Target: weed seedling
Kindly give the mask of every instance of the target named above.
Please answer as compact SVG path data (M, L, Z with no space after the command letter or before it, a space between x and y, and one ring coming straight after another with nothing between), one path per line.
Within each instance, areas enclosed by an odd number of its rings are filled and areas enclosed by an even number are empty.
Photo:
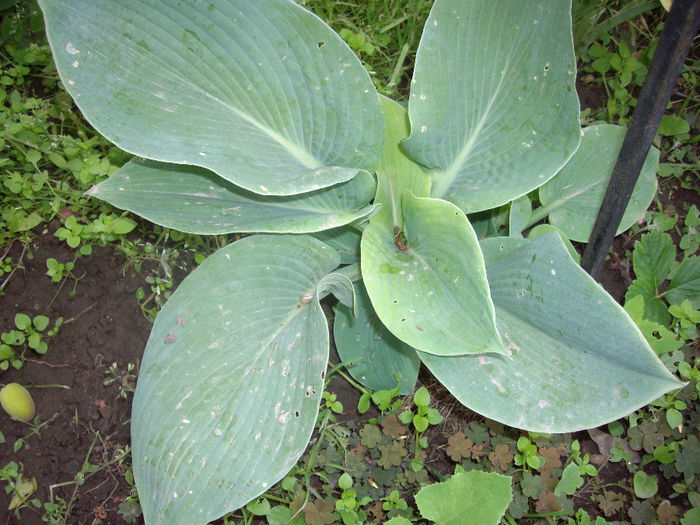
M103 381L104 386L108 386L115 383L118 385L119 389L117 396L119 398L127 399L128 395L134 392L137 376L137 366L133 363L129 362L127 365L125 370L120 370L119 366L115 361L104 373L109 377Z
M12 461L0 469L0 481L6 482L5 490L6 494L12 495L8 510L13 511L18 520L21 519L20 510L28 507L33 510L40 507L41 503L39 499L29 499L32 494L37 490L37 482L34 476L28 477L23 474L23 466Z
M55 522L57 524L65 525L74 507L78 494L78 490L90 477L114 464L123 462L130 454L130 449L127 447L119 452L113 459L103 464L94 464L90 463L90 458L97 442L99 438L99 431L94 437L81 468L76 474L73 480L50 485L49 489L50 495L50 501L46 506L46 510L54 516ZM70 497L67 502L53 493L56 488L74 485L74 489Z
M48 350L48 344L44 338L56 335L63 322L62 316L55 320L53 328L47 330L50 320L46 315L38 315L33 318L23 313L17 313L15 317L15 329L4 332L0 335L0 370L6 370L11 366L16 369L20 369L23 365L25 359L24 354L27 348L31 349L40 354L46 354Z
M13 450L15 453L23 448L31 448L27 441L33 436L37 436L38 439L41 439L41 433L42 429L58 417L59 413L55 413L47 420L42 422L38 415L30 422L24 423L30 426L31 429L29 433L24 436L17 439L13 445Z
M517 447L518 451L514 456L515 465L524 467L524 469L538 469L544 465L545 459L541 456L537 455L537 446L526 436L521 436L517 442Z
M415 393L413 397L413 402L416 408L415 412L409 409L402 412L398 418L401 423L408 425L412 423L415 430L414 435L414 459L411 464L411 468L416 472L424 467L423 466L421 450L427 448L428 444L427 438L421 434L431 425L436 425L442 422L443 418L435 408L431 408L429 405L431 399L428 391L423 385Z

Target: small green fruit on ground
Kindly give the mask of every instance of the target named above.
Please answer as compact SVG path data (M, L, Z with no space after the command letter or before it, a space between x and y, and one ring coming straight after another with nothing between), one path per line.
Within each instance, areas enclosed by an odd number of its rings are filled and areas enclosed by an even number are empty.
M26 388L17 383L9 383L0 390L0 403L5 411L14 419L25 422L31 421L35 414L35 406L32 397Z

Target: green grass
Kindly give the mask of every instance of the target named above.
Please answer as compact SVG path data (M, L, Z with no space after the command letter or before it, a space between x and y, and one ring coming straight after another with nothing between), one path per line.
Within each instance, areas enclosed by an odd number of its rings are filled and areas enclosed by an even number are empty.
M396 99L405 100L408 96L410 77L423 25L432 5L432 0L380 0L369 2L346 2L330 0L299 0L299 4L314 12L322 18L349 43L364 63L380 93Z

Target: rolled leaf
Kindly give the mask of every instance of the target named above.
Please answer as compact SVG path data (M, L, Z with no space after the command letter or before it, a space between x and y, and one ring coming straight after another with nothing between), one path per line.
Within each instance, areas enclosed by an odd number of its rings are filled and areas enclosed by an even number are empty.
M584 129L580 147L564 168L551 180L539 189L539 198L544 209L549 210L549 222L561 230L573 241L588 242L626 132L626 127L604 124L588 127ZM643 216L653 199L657 187L656 170L659 160L659 149L651 147L616 234L624 232Z
M376 91L365 69L350 48L321 20L290 0L179 2L136 0L42 0L40 4L45 16L47 34L61 79L85 117L99 132L126 151L154 160L201 166L250 191L262 194L287 195L308 192L353 178L361 170L373 171L379 163L383 133L381 111Z
M518 198L546 182L565 164L577 148L580 138L579 105L575 87L575 62L571 25L571 2L566 0L501 0L496 9L492 0L436 0L426 24L418 49L409 102L411 134L403 145L410 157L430 170L432 181L431 195L451 201L469 213L496 207Z
M407 157L400 144L409 134L408 112L399 104L383 96L380 99L384 113L385 129L385 136L382 160L377 171L377 191L374 204L380 204L381 208L372 222L381 222L386 226L403 228L403 220L401 202L404 191L409 190L417 197L430 197L430 179L414 161Z
M134 399L131 425L133 469L145 520L149 525L162 524L202 525L246 504L281 479L302 455L313 430L322 393L329 346L327 323L318 301L320 281L340 263L337 252L309 236L251 236L220 249L193 271L172 295L156 319L144 355Z
M301 233L315 232L340 226L367 216L375 207L368 204L374 195L376 184L373 176L366 172L361 172L349 181L308 193L289 196L265 196L243 190L206 169L134 158L108 179L90 189L88 193L119 208L128 210L157 224L189 233L206 234L219 234L236 232Z
M665 393L682 386L657 358L642 334L624 310L571 259L557 233L551 233L533 241L511 238L498 238L482 241L492 295L495 304L499 330L507 347L507 355L482 355L447 357L418 353L430 370L461 403L484 416L518 428L539 432L569 432L596 427L624 416L654 400Z
M355 294L358 304L356 318L350 308L340 304L336 309L334 324L334 339L338 353L342 362L349 363L346 367L351 376L363 385L373 390L390 390L396 387L398 378L400 394L407 395L414 391L420 365L420 360L415 350L398 339L382 324L375 312L362 282L355 282Z
M398 231L381 221L371 221L363 233L361 248L362 252L361 268L366 289L379 318L396 337L418 350L439 355L458 355L483 352L504 352L496 327L494 310L489 291L483 259L476 235L463 212L451 203L437 199L415 197L410 191L405 191L402 200L403 229Z

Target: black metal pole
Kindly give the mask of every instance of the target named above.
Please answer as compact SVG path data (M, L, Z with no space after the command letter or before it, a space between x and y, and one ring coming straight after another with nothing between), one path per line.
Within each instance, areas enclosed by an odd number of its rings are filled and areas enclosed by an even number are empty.
M658 127L700 23L700 0L674 0L640 95L596 220L590 239L582 258L581 265L592 277L597 278L608 253Z

